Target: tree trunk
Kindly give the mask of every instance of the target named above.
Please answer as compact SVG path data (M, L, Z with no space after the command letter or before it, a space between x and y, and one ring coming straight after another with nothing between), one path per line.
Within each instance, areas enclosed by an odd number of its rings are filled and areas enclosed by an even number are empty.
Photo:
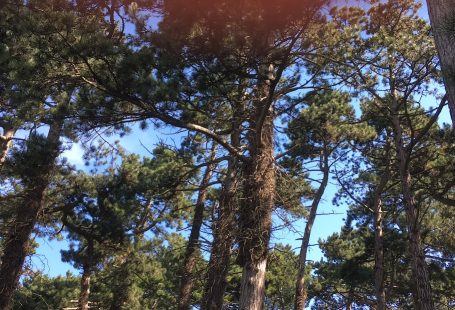
M265 285L265 278L267 259L266 257L261 258L249 261L243 268L242 277L240 296L240 302L239 300L240 308L238 309L245 309L263 310L263 304Z
M5 246L0 269L0 309L7 310L11 308L10 302L14 291L17 285L23 266L26 257L30 251L30 244L29 239L40 212L44 206L45 194L45 190L49 182L51 174L53 170L55 161L59 154L59 140L63 124L63 119L58 119L50 127L46 143L43 147L43 153L48 156L42 159L41 163L30 173L34 176L29 181L23 194L24 200L17 208L15 222L10 225L5 240Z
M431 23L436 45L440 59L444 82L449 101L449 107L453 128L455 131L455 26L455 0L427 0L427 4Z
M386 310L385 294L384 283L384 258L383 235L383 219L382 202L379 198L375 203L375 262L374 272L375 278L375 292L376 296L377 306L376 310Z
M404 205L405 209L411 258L412 277L416 288L413 295L417 294L417 296L413 296L414 300L414 306L416 310L434 310L434 306L432 298L432 293L427 266L425 260L425 256L422 245L418 215L418 207L411 189L411 175L409 169L408 155L405 149L403 141L403 134L399 117L398 104L396 99L394 99L392 110L393 111L392 120L394 128L394 138L396 150Z
M93 253L93 240L89 240L88 242L86 256L83 263L83 271L81 279L81 290L79 299L78 306L80 310L88 310L89 308L90 283L91 277L91 268L92 268L91 264Z
M192 292L194 283L194 277L193 273L197 258L197 253L199 246L199 237L204 218L204 213L208 187L213 171L216 165L213 162L216 155L216 147L213 143L210 158L211 163L207 165L200 187L198 198L195 207L192 226L186 250L180 287L178 310L186 310L190 309Z
M212 248L209 262L201 310L217 310L222 309L224 294L227 284L226 278L228 273L232 245L234 241L234 232L236 228L235 217L236 206L237 202L235 198L238 183L237 180L237 159L231 158L228 163L227 174L220 196L218 215L216 222L214 223Z
M388 138L385 148L387 154L387 158L385 164L385 171L382 173L380 181L373 194L372 207L374 211L374 233L375 246L374 250L375 258L374 274L375 286L375 291L377 306L376 310L386 310L386 302L384 280L384 255L383 232L383 219L382 201L381 196L384 191L388 181L390 178L390 160L391 156L390 151L390 141Z
M295 310L304 310L307 297L307 292L305 282L305 277L306 259L308 250L312 227L314 223L316 216L318 207L327 186L329 177L329 170L328 155L324 150L323 159L323 177L320 185L316 193L311 206L310 211L308 218L307 224L306 224L303 237L299 257L299 270L296 282L296 291L294 307Z
M258 99L254 102L255 110L250 119L250 126L247 138L250 157L243 164L243 174L244 180L242 201L240 210L239 253L239 263L243 267L240 296L240 310L261 310L263 305L265 282L265 273L272 222L272 214L275 192L275 172L273 152L274 143L273 122L273 113L270 90L270 79L273 75L273 68L271 64L265 73L266 78L258 85Z
M235 215L238 208L238 202L236 195L239 183L239 161L236 157L231 156L228 161L228 165L219 200L218 215L213 225L213 239L210 258L207 269L206 280L201 306L201 310L218 310L223 308L224 295L227 285L227 277L230 265L231 249L235 239L237 227ZM237 148L240 144L240 139L241 121L244 116L244 96L242 91L239 91L239 104L233 107L234 111L232 122L231 144Z
M0 135L0 168L6 159L7 154L11 146L12 139L16 131L16 129L12 127L3 126L3 135Z

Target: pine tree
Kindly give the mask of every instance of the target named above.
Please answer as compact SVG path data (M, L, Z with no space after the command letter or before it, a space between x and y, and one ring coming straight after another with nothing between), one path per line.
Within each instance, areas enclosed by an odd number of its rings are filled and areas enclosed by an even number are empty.
M455 43L454 37L455 33L455 10L454 12L455 2L450 0L444 0L440 1L436 0L428 0L427 3L429 15L432 27L432 30L441 63L441 69L445 86L448 96L450 114L453 123L455 119L455 68L453 64L455 63L455 54L453 50Z
M296 282L296 296L294 309L304 309L306 300L305 276L306 272L306 260L311 232L316 216L318 207L329 181L330 168L344 156L340 155L349 148L349 141L362 141L370 138L375 133L364 123L355 124L354 108L350 107L348 94L328 90L320 93L316 93L307 99L309 106L301 111L300 116L291 122L287 131L291 141L288 147L290 157L287 161L298 165L305 166L297 160L307 161L308 170L312 169L315 159L318 172L322 175L319 186L313 195L300 250L299 267L299 272Z

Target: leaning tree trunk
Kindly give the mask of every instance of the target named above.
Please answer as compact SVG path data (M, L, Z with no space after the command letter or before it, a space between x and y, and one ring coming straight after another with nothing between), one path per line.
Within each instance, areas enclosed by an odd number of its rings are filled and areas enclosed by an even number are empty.
M455 0L427 0L428 10L436 45L440 59L444 82L449 100L449 106L453 129L455 130L455 26Z
M294 307L295 310L304 310L307 297L307 293L305 281L305 273L307 253L308 251L311 232L316 216L318 207L327 186L329 177L329 170L328 155L324 150L323 159L323 177L320 185L316 193L311 206L310 211L308 218L307 224L306 224L302 241L299 257L299 270L296 282L296 291Z
M227 284L226 278L228 273L232 246L234 239L236 226L235 219L235 213L237 206L237 200L235 199L238 181L237 178L237 159L231 158L228 163L227 174L221 192L219 201L218 216L214 224L213 233L214 234L210 258L207 269L206 282L202 300L201 310L215 310L222 309L224 294Z
M17 206L15 221L9 227L5 240L5 247L1 261L0 274L0 309L7 310L11 308L11 299L18 282L26 256L30 253L30 236L37 220L40 212L43 209L45 197L45 191L48 184L54 167L55 161L59 154L59 140L64 120L60 118L53 123L50 128L45 145L41 146L41 152L37 156L45 154L45 158L41 158L40 164L36 166L34 170L30 172L31 176L26 185L23 196L23 202Z
M394 130L394 140L396 149L398 166L400 177L401 187L405 209L409 242L410 246L412 277L415 285L414 300L414 306L416 310L434 310L434 306L432 298L432 293L427 265L425 261L425 256L422 244L418 215L418 207L411 188L411 176L409 168L408 155L405 149L403 141L403 134L398 113L398 101L394 99L392 110L393 112L392 119Z
M186 310L190 309L192 292L194 284L194 274L193 274L197 259L197 255L199 247L199 237L204 218L204 213L205 205L209 183L215 166L214 160L216 155L216 146L213 144L209 161L211 162L207 166L202 180L200 185L200 189L195 207L192 226L187 246L184 260L181 280L178 306L178 310Z
M260 83L258 90L259 99L255 103L255 111L250 122L251 127L248 135L249 159L243 163L243 170L242 174L244 179L242 201L240 211L239 244L239 261L243 269L242 275L239 306L241 310L260 310L263 306L265 283L265 276L269 242L270 238L272 222L272 214L275 192L275 172L273 152L274 141L273 122L273 113L269 81ZM273 66L269 66L266 76L273 76Z
M79 298L78 302L78 306L79 310L88 310L89 308L90 285L91 277L92 264L93 248L93 240L88 240L86 255L83 262L83 271L81 279L81 289Z
M12 139L16 131L15 127L3 125L3 135L0 135L0 168L6 159L7 154L11 146Z

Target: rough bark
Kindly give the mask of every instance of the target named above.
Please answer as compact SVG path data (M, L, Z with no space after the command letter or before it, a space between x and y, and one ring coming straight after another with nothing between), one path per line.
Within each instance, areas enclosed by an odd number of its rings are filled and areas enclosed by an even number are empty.
M82 268L83 268L83 271L81 279L81 290L78 302L78 306L80 310L88 310L89 308L90 285L92 264L91 263L92 258L93 254L93 240L88 241L87 249Z
M265 256L262 258L253 260L249 262L244 266L242 274L241 290L240 295L240 309L252 309L263 310L263 298L265 286L265 277L267 260Z
M18 282L26 256L30 253L30 236L37 220L38 216L44 205L45 195L45 190L49 182L55 161L59 154L59 140L63 124L63 119L58 119L50 127L45 148L48 155L38 167L31 173L35 176L28 183L23 196L24 198L23 203L17 206L15 221L9 227L5 240L5 246L0 269L0 309L7 310L11 308L11 299Z
M215 167L214 161L216 153L215 143L211 151L210 159L211 164L207 165L203 178L200 185L200 189L195 207L192 226L185 255L180 286L178 310L186 310L190 309L192 292L194 284L194 268L196 264L197 256L197 252L199 248L199 237L204 218L204 212L209 182Z
M228 161L228 165L219 200L219 206L217 210L217 217L213 224L213 239L210 257L207 270L205 285L201 306L201 310L215 310L222 309L223 305L224 295L227 285L227 277L230 264L231 250L235 239L237 227L235 215L238 208L237 191L239 183L239 160L236 156L231 156ZM233 106L234 112L232 122L231 143L234 147L238 148L240 144L240 139L241 121L244 115L243 106L245 98L240 90L239 104Z
M218 215L216 222L214 223L213 234L214 235L209 263L207 270L206 281L201 310L215 310L222 309L224 294L227 284L226 278L228 273L232 245L234 241L234 232L236 228L235 217L236 204L237 202L235 198L238 183L237 178L237 160L234 158L230 158L228 165L227 173L220 196Z
M401 189L403 197L403 201L405 208L408 236L410 244L411 265L413 281L415 285L415 291L413 291L414 307L417 310L434 310L434 306L432 298L432 293L427 266L425 260L425 256L422 244L418 215L418 206L416 202L415 197L412 192L411 183L411 174L409 168L408 155L403 143L403 132L400 121L397 99L393 99L392 108L393 114L392 119L394 130L394 139L396 151L398 168L400 176Z
M268 252L268 246L271 232L272 214L275 192L275 171L273 153L274 140L273 127L273 115L271 97L270 80L260 82L258 89L258 98L255 102L255 111L251 118L248 136L249 160L243 163L242 172L244 178L242 202L240 209L239 246L239 262L243 269L240 294L240 310L262 310L264 295L265 270ZM273 77L273 66L269 66L265 76Z
M427 0L428 10L436 45L438 52L445 86L449 99L449 108L454 130L455 130L455 0Z
M5 160L12 143L12 139L16 131L17 130L13 127L7 126L3 126L3 135L0 135L0 167L4 162Z
M329 170L328 155L325 151L323 155L323 177L320 185L311 204L310 211L307 222L305 226L304 234L302 240L299 257L299 270L296 282L296 291L294 307L295 310L304 310L307 297L307 293L305 281L305 276L306 260L312 228L316 217L318 207L327 186L329 177Z

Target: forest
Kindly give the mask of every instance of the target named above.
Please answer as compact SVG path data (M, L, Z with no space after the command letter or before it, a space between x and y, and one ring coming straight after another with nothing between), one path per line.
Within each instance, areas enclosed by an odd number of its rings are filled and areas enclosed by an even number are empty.
M0 0L0 310L92 309L217 310L389 309L448 310L455 308L455 0L359 0L353 1L303 0ZM56 241L65 248L49 253L77 271L56 275L36 266L34 258L43 243ZM344 222L338 227L329 219L340 213ZM140 138L140 148L126 143ZM326 237L316 235L322 230L331 231ZM319 257L309 255L320 249Z

